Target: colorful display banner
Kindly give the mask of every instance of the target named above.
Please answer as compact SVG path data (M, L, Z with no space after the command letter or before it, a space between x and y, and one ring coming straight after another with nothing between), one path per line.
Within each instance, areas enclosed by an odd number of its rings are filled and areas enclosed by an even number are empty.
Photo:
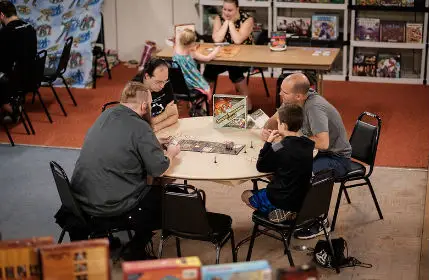
M74 37L71 55L66 73L64 74L69 86L80 88L91 87L92 83L93 58L92 51L93 45L97 40L101 24L101 11L103 0L8 0L15 4L19 17L23 20L33 25L36 30L38 39L38 50L48 50L47 67L57 67L66 39L71 36ZM62 85L61 81L57 80L56 85Z

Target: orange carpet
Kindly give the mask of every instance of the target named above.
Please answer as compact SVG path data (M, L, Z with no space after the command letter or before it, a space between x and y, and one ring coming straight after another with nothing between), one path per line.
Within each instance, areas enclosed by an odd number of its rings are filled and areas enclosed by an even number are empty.
M342 116L347 129L350 133L359 114L364 111L369 111L377 114L383 119L383 124L377 157L376 164L381 166L402 167L427 168L429 155L429 92L427 87L422 85L403 85L324 81L325 97L338 109ZM24 128L21 124L15 125L11 130L12 136L17 144L25 144L64 147L78 147L82 145L85 133L100 113L102 104L114 100L118 100L121 91L126 81L132 78L136 71L120 65L112 70L113 79L109 80L105 77L98 80L96 90L88 89L72 89L79 106L74 108L65 88L58 88L58 92L64 104L69 116L64 118L49 88L42 88L41 93L54 121L53 125L49 123L37 98L34 106L28 99L26 107L36 131L36 135L26 135ZM266 99L261 79L255 77L250 80L251 97L255 107L259 107L269 114L274 112L274 98L276 79L266 79L272 96ZM226 77L220 77L217 93L234 94L233 86ZM179 109L183 118L187 116L186 104L180 104ZM5 132L0 131L0 143L8 143Z

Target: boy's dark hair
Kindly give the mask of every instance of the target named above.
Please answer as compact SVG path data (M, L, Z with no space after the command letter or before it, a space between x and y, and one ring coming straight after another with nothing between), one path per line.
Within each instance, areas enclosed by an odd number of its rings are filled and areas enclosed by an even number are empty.
M14 16L18 15L17 14L16 8L14 4L8 1L2 0L0 2L0 13L2 13L8 18Z
M283 103L281 106L278 110L278 112L280 123L284 123L287 124L288 128L289 131L296 132L300 130L303 124L304 114L303 116L303 111L302 107L296 104Z
M163 59L157 58L152 58L146 63L143 70L138 73L137 74L132 80L133 81L143 82L145 74L147 73L151 78L155 69L162 65L167 67L168 68L170 67L169 63Z

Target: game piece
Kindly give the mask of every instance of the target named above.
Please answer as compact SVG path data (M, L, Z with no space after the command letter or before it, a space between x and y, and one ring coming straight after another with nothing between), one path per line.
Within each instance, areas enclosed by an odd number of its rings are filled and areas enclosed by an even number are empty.
M253 142L251 140L251 143L250 148L255 148L253 146Z
M214 158L214 163L217 163L216 159L216 155Z
M225 144L225 148L228 150L232 150L234 146L234 142L232 141L226 141Z

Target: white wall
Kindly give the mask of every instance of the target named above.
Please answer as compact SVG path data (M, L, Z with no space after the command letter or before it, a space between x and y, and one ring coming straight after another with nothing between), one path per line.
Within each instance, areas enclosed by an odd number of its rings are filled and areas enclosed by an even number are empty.
M111 49L118 49L120 60L127 61L133 59L139 61L142 49L146 40L150 40L155 41L161 47L165 47L165 39L173 35L173 25L180 23L199 23L198 9L196 5L199 1L191 0L105 0L104 9L106 48Z

